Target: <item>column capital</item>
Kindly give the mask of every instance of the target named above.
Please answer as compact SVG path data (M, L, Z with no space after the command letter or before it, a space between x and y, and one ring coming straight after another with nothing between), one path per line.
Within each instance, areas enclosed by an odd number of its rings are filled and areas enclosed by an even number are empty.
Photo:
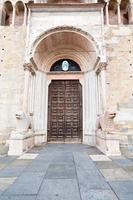
M96 74L99 74L101 71L106 70L107 64L107 62L100 62L97 69Z
M35 75L35 71L31 63L26 63L22 66L24 67L24 71L28 71L33 75Z

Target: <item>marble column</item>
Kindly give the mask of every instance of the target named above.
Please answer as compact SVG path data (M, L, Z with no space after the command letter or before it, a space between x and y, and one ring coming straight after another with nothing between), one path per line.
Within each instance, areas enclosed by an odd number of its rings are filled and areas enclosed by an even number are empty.
M97 71L98 81L98 89L99 91L98 90L99 98L99 114L104 113L106 110L106 68L107 64L106 62L102 62L98 64L100 65L99 66Z
M14 26L15 24L15 19L16 11L16 7L17 6L13 5L13 9L12 18L12 23L10 24Z
M106 25L109 25L109 11L108 13L109 5L109 0L104 1L106 2L105 12L106 20Z
M26 25L27 21L27 8L25 4L24 5L24 18L23 25Z
M32 69L32 67L30 63L26 63L28 64L24 64L25 77L24 88L23 104L23 111L26 113L30 112L29 111L29 95L30 85L31 77L34 73Z
M121 0L117 0L117 11L118 21L118 25L122 24L121 23L121 15L120 8Z
M45 105L47 104L45 104L47 96L46 95L46 74L43 73L38 71L36 74L35 89L35 94L34 111L34 118L35 130L37 130L37 131L46 129L45 124L45 118L46 114L45 112L46 110Z
M85 105L84 113L85 111L84 116L86 123L84 128L85 130L84 143L86 143L90 145L95 145L95 138L96 120L97 116L96 115L97 106L96 101L96 75L94 71L90 71L92 72L88 72L85 76L85 98L84 107Z

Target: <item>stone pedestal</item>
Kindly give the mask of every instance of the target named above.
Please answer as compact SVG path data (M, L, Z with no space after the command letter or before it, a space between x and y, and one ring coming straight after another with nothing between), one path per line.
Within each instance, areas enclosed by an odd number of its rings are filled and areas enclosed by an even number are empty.
M96 136L96 147L102 152L108 156L117 156L121 155L119 141L119 137L116 133L108 134L104 132L103 132L100 130L98 130Z
M34 137L32 132L29 132L25 134L12 134L9 140L9 145L10 143L9 148L8 155L14 155L18 156L23 154L25 152L32 148L34 145Z

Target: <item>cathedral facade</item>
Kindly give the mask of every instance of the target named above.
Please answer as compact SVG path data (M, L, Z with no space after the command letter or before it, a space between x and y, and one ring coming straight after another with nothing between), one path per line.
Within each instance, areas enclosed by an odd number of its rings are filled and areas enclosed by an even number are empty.
M121 154L120 148L130 148L133 144L133 0L121 0L61 0L9 1L0 0L0 142L9 144L9 155L19 155L33 146L46 142L76 142L96 146L103 152L109 155L117 155Z

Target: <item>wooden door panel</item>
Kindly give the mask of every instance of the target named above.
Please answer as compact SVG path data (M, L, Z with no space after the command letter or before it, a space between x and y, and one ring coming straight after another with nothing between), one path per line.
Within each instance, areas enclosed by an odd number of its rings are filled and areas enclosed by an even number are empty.
M75 80L55 80L50 84L49 89L48 110L48 141L58 140L62 140L64 141L69 138L80 138L81 140L82 132L82 89L80 84L79 81Z

